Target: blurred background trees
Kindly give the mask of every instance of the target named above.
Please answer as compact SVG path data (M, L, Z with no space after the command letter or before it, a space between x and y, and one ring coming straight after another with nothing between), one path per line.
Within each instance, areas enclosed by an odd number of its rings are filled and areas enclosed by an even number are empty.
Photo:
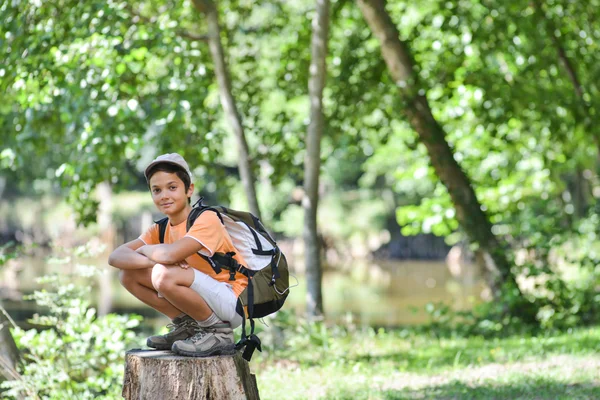
M3 241L32 233L12 206L32 197L35 205L48 195L67 199L79 222L92 225L98 215L98 184L108 185L115 195L145 191L141 167L160 152L179 152L193 165L198 189L210 202L254 209L244 177L251 175L263 220L282 238L301 238L307 148L320 143L318 234L324 268L343 268L355 259L399 258L399 249L420 237L409 258L443 258L452 245L487 281L482 299L501 298L484 311L505 326L517 320L549 326L587 323L597 320L599 182L598 81L599 1L424 1L419 3L333 0L330 6L326 83L322 95L322 136L306 134L315 114L311 114L311 37L318 4L313 1L219 1L216 6L224 62L216 62L209 40L216 37L208 18L187 1L80 2L57 0L48 3L15 1L0 5L0 36L4 58L0 67L0 87L5 98L0 107L0 189L3 204ZM219 92L224 86L217 77L225 64L229 70L231 101L235 101L239 125L233 129ZM128 209L140 209L132 196L126 201L113 199L113 218ZM113 241L137 233L119 224ZM243 132L249 151L239 151L239 132ZM369 18L369 7L379 11L379 21ZM64 222L56 217L48 226Z

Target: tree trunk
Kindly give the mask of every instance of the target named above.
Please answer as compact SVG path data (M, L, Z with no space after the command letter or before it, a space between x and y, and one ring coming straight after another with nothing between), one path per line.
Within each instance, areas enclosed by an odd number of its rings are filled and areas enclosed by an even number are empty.
M321 145L321 138L325 125L322 101L326 77L326 63L329 23L329 0L316 0L316 12L312 22L311 57L309 87L310 109L310 121L307 132L306 141L306 150L304 166L304 193L302 204L305 212L303 233L305 248L305 262L307 286L307 314L311 317L323 315L322 288L322 272L319 239L317 231L317 216L319 196L320 155Z
M105 247L102 259L106 260L113 249L115 241L115 235L116 229L113 222L112 215L112 203L113 193L112 186L107 180L97 185L97 195L99 202L98 214L97 218L100 240ZM101 275L98 278L99 289L98 296L98 316L105 316L111 311L113 303L112 282L112 278L114 275L114 268L105 266L101 271Z
M588 195L591 191L589 187L585 178L584 173L581 168L577 168L575 175L573 179L572 187L571 191L573 195L573 202L575 209L575 213L578 219L583 219L587 214L589 207Z
M238 165L242 182L248 201L249 209L256 217L260 218L260 211L256 194L255 185L255 180L251 165L248 145L246 140L241 118L235 103L235 100L232 94L231 83L220 35L220 29L218 17L218 11L215 4L212 0L192 0L195 8L204 14L207 20L209 35L208 41L218 83L221 103L230 125L233 130L237 140L239 154Z
M498 296L503 283L510 281L514 283L514 278L510 270L510 265L502 247L492 232L491 225L476 196L469 179L454 158L453 153L445 138L445 132L432 115L428 102L418 82L418 78L413 69L413 62L408 47L399 38L399 32L385 9L385 0L357 0L361 11L372 31L381 43L382 54L390 73L406 102L403 112L411 125L428 151L430 161L438 176L449 192L456 211L456 217L472 244L476 244L480 262L485 272L485 278L494 296Z
M124 384L122 393L123 397L128 400L164 399L199 400L245 399L252 400L259 399L255 376L250 373L248 364L240 355L199 358L178 356L168 351L142 350L127 351Z
M0 198L1 200L6 186L6 178L0 176Z
M8 315L0 303L0 381L17 379L18 377L15 373L19 357L19 351L10 332L10 328L13 323L13 321L9 319Z

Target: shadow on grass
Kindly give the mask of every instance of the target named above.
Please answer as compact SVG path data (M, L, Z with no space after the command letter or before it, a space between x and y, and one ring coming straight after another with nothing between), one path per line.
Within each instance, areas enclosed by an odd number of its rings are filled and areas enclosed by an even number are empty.
M566 384L549 380L536 379L531 382L520 382L512 384L495 385L491 383L478 386L470 385L457 381L442 385L416 389L381 390L358 388L352 391L346 390L342 392L328 392L326 399L344 400L375 399L395 400L430 399L438 399L447 400L451 399L470 400L520 399L553 400L563 399L567 400L584 399L600 399L600 386L592 384Z

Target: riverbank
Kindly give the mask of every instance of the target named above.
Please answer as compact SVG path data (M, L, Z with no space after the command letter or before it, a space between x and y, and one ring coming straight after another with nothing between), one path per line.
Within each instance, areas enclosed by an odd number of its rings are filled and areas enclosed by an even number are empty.
M259 356L260 361L253 365L262 399L487 399L600 399L600 326L531 337L514 336L503 338L486 339L479 337L438 339L428 334L399 330L392 331L365 329L354 331L330 329L314 332L312 339L292 338L287 340L306 342L292 351L278 350Z

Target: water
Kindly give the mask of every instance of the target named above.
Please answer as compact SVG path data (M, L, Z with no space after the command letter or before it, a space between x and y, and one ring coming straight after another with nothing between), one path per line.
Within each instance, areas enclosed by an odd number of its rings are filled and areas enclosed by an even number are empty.
M328 317L337 320L342 320L350 317L361 324L383 326L394 326L416 324L426 322L428 317L424 307L429 303L443 302L458 310L467 310L481 300L481 292L486 288L481 279L457 279L451 276L445 263L441 261L385 261L365 266L361 262L344 272L329 272L324 275L323 286L324 309ZM306 290L301 286L294 292L293 305L298 307Z
M455 309L467 310L481 300L481 294L485 287L480 277L470 269L459 276L453 276L444 261L384 261L368 262L364 261L350 264L341 269L327 270L324 275L322 288L325 313L328 319L336 321L346 321L350 319L356 323L377 326L397 326L427 322L427 314L423 311L427 303L445 302ZM94 284L95 305L101 308L105 307L120 313L138 313L153 321L152 325L162 325L166 319L130 295L118 282L116 270L106 265L106 260L96 260L91 263L110 273L108 281L104 278L104 284ZM10 286L26 294L38 287L35 278L53 271L66 273L73 267L68 265L49 265L41 257L20 260L0 273L1 286ZM298 286L291 289L285 308L303 312L305 306L306 286L303 275L297 274ZM33 302L13 301L4 300L4 306L15 319L22 322L37 311ZM292 276L290 284L297 284Z

